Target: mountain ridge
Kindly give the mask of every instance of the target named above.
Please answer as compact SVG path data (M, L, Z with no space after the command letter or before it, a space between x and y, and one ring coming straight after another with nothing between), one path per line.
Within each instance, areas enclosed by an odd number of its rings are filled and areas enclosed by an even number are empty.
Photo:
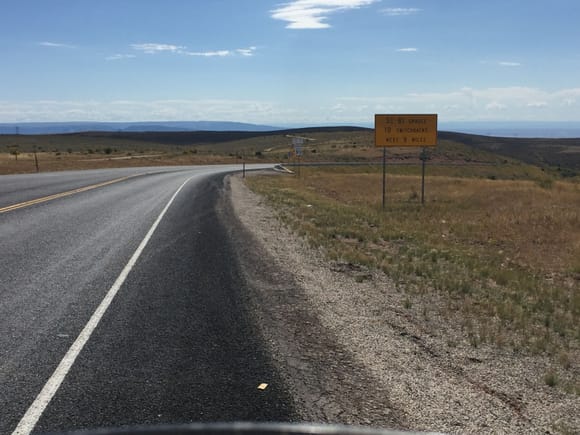
M145 121L143 122L35 122L13 123L0 123L0 134L44 135L49 134L69 134L87 132L179 132L202 131L272 131L281 129L274 126L228 121Z

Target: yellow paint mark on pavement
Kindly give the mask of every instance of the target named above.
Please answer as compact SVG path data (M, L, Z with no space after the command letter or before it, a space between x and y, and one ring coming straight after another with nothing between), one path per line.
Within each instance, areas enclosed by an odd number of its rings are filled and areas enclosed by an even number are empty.
M15 210L61 198L79 193L85 192L91 190L123 181L136 176L136 175L134 175L123 177L105 182L87 186L69 191L64 192L23 202L0 208L0 214Z
M268 386L268 384L266 383L261 383L258 387L259 390L265 390Z

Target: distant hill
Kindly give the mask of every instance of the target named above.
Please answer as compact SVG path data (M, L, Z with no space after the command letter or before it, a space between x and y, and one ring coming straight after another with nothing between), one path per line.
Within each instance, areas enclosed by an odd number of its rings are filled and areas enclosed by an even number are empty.
M359 131L364 132L373 131L368 129L360 127L351 127L343 126L341 127L317 127L282 130L271 130L267 131L255 130L230 130L226 131L218 130L207 130L179 132L156 131L146 132L131 132L127 131L115 132L104 132L92 131L73 134L81 138L105 138L124 139L132 141L151 142L149 143L184 146L182 145L212 144L237 141L256 137L273 136L283 136L288 134L297 135L306 135L310 133L335 133Z
M15 134L32 135L57 134L63 134L87 132L176 132L199 131L207 130L212 131L268 131L277 130L280 128L270 126L236 122L208 121L169 121L167 122L42 122L20 123L0 123L0 134L11 135Z
M551 166L572 169L580 169L580 138L565 138L559 139L496 137L450 132L439 132L438 140L448 140L460 143L470 147L517 159L524 162L540 166Z
M140 126L135 124L127 125L124 130L104 131L89 131L65 134L33 135L0 134L0 151L6 151L8 147L18 145L21 152L28 152L33 149L56 151L94 152L108 148L134 152L146 150L169 150L181 152L194 149L201 152L231 154L243 151L266 153L286 153L291 146L291 136L302 136L314 138L307 147L314 149L317 159L326 158L330 160L374 159L379 153L360 151L358 157L353 156L353 150L374 150L374 129L346 126L328 127L316 127L282 130L252 130L174 131L183 123L173 123L173 125L145 123L157 131L140 131ZM562 175L573 175L580 171L580 138L553 139L496 137L444 131L440 131L438 136L440 145L437 150L441 158L451 160L491 161L509 158L541 167L561 168ZM234 126L241 127L238 123L205 123L206 128ZM401 154L401 150L395 150L391 153ZM411 153L418 149L410 149Z
M461 122L442 122L439 126L440 130L450 131L485 136L520 138L576 138L580 137L580 122L549 122L545 121L525 122L496 122L488 121L472 122L465 121Z
M287 125L275 126L236 122L212 121L157 121L153 122L40 122L18 123L0 123L0 135L11 135L18 134L27 135L60 134L90 132L180 132L203 131L240 131L263 132L279 130L289 130L302 129L305 125ZM580 137L580 122L466 122L441 122L439 126L440 130L486 136L494 136L518 138L573 138ZM333 124L329 126L321 126L313 125L306 128L341 128L342 126ZM373 128L372 124L366 124L361 127Z

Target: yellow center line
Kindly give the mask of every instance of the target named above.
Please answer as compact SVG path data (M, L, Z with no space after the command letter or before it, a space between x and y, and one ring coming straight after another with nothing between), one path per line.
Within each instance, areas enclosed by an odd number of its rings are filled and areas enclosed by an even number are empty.
M101 183L87 186L69 191L64 192L23 202L0 208L0 214L34 205L45 202L87 191L123 181L136 176L135 175L131 175Z

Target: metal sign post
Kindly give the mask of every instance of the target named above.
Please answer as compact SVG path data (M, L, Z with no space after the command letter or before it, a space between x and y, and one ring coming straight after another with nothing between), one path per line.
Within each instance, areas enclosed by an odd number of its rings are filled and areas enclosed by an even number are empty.
M300 137L293 137L292 141L295 155L298 161L298 163L297 170L299 178L301 175L301 159L303 152L303 150L304 138Z
M425 174L426 162L428 159L426 148L423 148L421 153L420 158L422 162L422 172L421 193L421 204L424 205L425 201Z
M303 144L307 141L314 141L317 139L312 138L287 134L285 137L292 138L292 144L291 153L294 157L294 165L296 165L296 159L298 160L297 171L298 176L300 177L301 163L301 159L303 155Z
M383 164L382 185L382 207L383 211L385 209L386 199L386 147L383 147Z

